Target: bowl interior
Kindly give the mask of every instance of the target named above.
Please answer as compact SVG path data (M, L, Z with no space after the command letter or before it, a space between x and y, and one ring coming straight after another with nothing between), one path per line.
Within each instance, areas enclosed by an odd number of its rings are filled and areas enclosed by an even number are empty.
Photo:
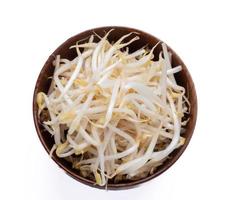
M33 106L33 110L34 120L37 132L40 139L48 154L54 143L53 137L43 129L38 119L37 113L38 109L36 102L36 94L41 91L46 93L50 85L51 81L50 77L52 77L54 70L52 63L57 55L61 55L62 58L66 58L72 60L77 55L75 49L69 49L69 47L73 45L78 41L89 37L94 32L101 36L103 36L108 31L113 28L113 30L108 37L109 41L116 41L125 34L132 32L136 32L140 35L140 40L136 41L129 46L129 50L132 52L146 45L150 48L157 44L160 40L142 31L130 28L122 27L102 27L83 32L69 39L56 49L48 59L45 64L41 71L36 84L34 93ZM128 188L139 184L147 181L157 176L169 168L180 156L183 152L187 146L192 136L196 121L197 109L197 103L196 94L193 82L189 73L185 65L182 61L172 49L168 47L168 49L172 54L172 66L182 65L183 70L175 75L177 83L185 88L187 96L191 104L191 108L189 116L191 118L186 126L186 131L183 135L186 139L185 144L171 153L170 158L165 161L164 164L157 168L154 174L142 179L135 181L130 181L116 184L112 183L107 184L109 189L119 189ZM104 188L94 184L94 182L83 177L74 169L73 169L71 164L64 159L58 158L54 152L53 159L66 173L79 181L88 185L93 186L100 188ZM154 52L156 60L161 50L161 45L157 46ZM131 37L136 36L133 33Z

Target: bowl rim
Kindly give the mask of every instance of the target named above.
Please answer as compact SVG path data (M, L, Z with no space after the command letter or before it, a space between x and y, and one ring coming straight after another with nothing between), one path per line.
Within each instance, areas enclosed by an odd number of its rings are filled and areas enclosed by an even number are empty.
M177 60L181 62L183 68L185 68L185 72L187 75L191 83L191 88L188 90L192 90L194 98L193 106L191 103L191 109L193 109L192 129L190 130L188 140L185 141L184 145L180 148L178 148L177 152L174 157L172 157L168 163L161 169L157 171L153 174L141 179L125 183L118 183L116 184L112 183L108 183L107 186L100 186L96 184L91 180L85 178L73 172L64 165L57 160L55 156L51 157L60 168L64 170L64 172L76 180L86 185L101 189L105 189L107 188L112 190L129 189L139 185L148 181L155 178L170 168L180 157L183 153L187 147L192 137L196 124L198 107L196 90L191 76L186 66L179 56L178 56L174 50L167 45L167 48L171 51L173 56L175 56ZM43 76L42 72L50 65L51 58L52 60L54 55L55 58L56 53L68 43L83 34L95 32L99 30L120 29L125 29L130 31L128 32L138 32L142 35L152 38L158 41L163 41L148 33L143 31L139 29L123 26L101 26L103 27L98 27L86 30L75 35L71 37L58 46L53 53L49 56L44 65L39 73L35 86L33 94L33 101L32 105L33 113L33 118L35 126L36 131L40 141L48 154L50 153L49 149L46 144L44 139L42 136L41 131L39 127L39 121L37 115L36 108L36 98L39 80L40 82Z

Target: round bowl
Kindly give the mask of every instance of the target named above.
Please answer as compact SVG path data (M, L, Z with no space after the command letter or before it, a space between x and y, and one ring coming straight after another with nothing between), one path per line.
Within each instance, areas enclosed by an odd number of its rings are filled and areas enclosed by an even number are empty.
M54 140L49 133L44 130L40 123L38 119L38 107L36 103L36 96L39 91L47 92L51 82L50 78L53 74L54 68L52 64L58 54L62 57L72 60L76 56L75 49L69 49L69 47L73 45L78 41L86 38L95 32L102 37L106 33L111 29L114 29L107 38L111 41L116 41L122 36L128 33L132 32L136 32L140 35L140 40L136 41L130 45L129 49L132 51L136 50L146 45L150 48L154 46L157 42L161 40L145 32L133 28L114 26L110 26L108 27L101 27L85 31L76 35L72 37L67 40L54 51L49 57L43 67L38 77L35 87L33 99L33 113L34 121L37 133L42 144L47 152L50 153ZM190 75L185 65L178 55L168 46L168 50L172 53L172 66L182 65L183 70L175 75L175 77L178 84L182 86L186 89L186 94L190 102L191 106L190 114L186 117L191 117L185 128L186 130L183 135L186 139L184 145L174 151L170 154L170 158L165 161L163 165L159 166L153 174L145 178L139 180L120 183L116 184L112 183L108 183L107 188L110 189L127 189L148 181L156 177L161 174L174 164L182 154L186 148L189 143L193 133L195 127L197 114L197 98L195 89L194 84ZM96 183L79 175L78 171L72 168L72 165L64 159L60 158L54 153L52 159L69 175L78 181L83 183L87 185L99 188L106 188L95 184ZM155 60L158 56L158 55L161 50L161 44L154 50Z

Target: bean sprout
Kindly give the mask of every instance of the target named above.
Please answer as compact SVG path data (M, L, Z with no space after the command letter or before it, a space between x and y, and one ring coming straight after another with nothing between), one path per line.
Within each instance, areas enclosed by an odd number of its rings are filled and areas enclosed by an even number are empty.
M68 47L76 50L76 57L72 60L61 58L59 54L53 64L55 68L51 85L47 94L41 91L37 95L38 114L45 130L55 137L51 155L55 153L59 157L69 160L74 168L83 176L93 180L100 186L106 185L109 181L120 182L126 180L136 180L154 173L157 167L163 163L174 150L184 144L185 138L181 136L188 119L184 118L189 111L191 105L185 95L185 89L177 84L174 74L182 71L182 66L171 66L171 54L164 43L161 43L162 49L158 61L154 60L153 50L159 43L150 50L144 47L133 52L127 46L139 39L139 35L132 37L135 33L130 33L121 37L117 42L109 41L108 37L112 29L103 37L99 37L99 42L94 41L96 34L91 36L86 42Z

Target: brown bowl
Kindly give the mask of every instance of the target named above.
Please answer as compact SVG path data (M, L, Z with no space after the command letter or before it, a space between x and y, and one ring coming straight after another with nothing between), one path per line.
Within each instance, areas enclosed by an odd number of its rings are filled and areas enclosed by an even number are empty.
M38 119L38 108L36 102L36 96L39 91L47 92L51 82L52 81L48 78L53 75L54 68L52 64L55 59L56 55L61 55L61 57L66 58L72 60L75 56L75 49L69 49L70 46L75 44L79 40L86 38L95 32L102 37L106 33L111 29L115 29L113 30L108 37L110 41L116 41L125 34L132 32L136 32L140 34L140 40L135 42L130 45L130 50L133 51L138 49L146 45L150 48L154 46L160 40L153 36L149 34L139 30L131 28L114 26L108 27L102 27L89 30L83 32L72 37L66 41L55 50L49 57L42 69L37 80L35 87L33 99L33 114L35 126L40 140L47 152L49 153L54 142L53 137L47 132L43 129ZM190 119L186 127L186 132L182 135L187 139L184 145L174 151L170 155L170 159L167 159L161 166L156 169L155 173L145 178L139 180L120 183L116 184L108 183L108 189L124 189L132 187L148 181L156 177L168 169L172 165L177 161L186 148L192 136L195 126L196 122L197 110L197 98L195 89L194 84L186 66L176 53L168 46L168 50L172 53L172 66L182 65L183 70L175 75L176 80L178 84L182 86L186 89L186 93L188 97L191 104L191 110L189 115ZM98 186L92 181L80 176L78 172L74 169L73 169L71 164L64 159L58 158L54 152L52 159L69 175L78 181L91 186L104 189L105 187ZM162 50L160 45L154 50L155 58L157 58L159 53Z

